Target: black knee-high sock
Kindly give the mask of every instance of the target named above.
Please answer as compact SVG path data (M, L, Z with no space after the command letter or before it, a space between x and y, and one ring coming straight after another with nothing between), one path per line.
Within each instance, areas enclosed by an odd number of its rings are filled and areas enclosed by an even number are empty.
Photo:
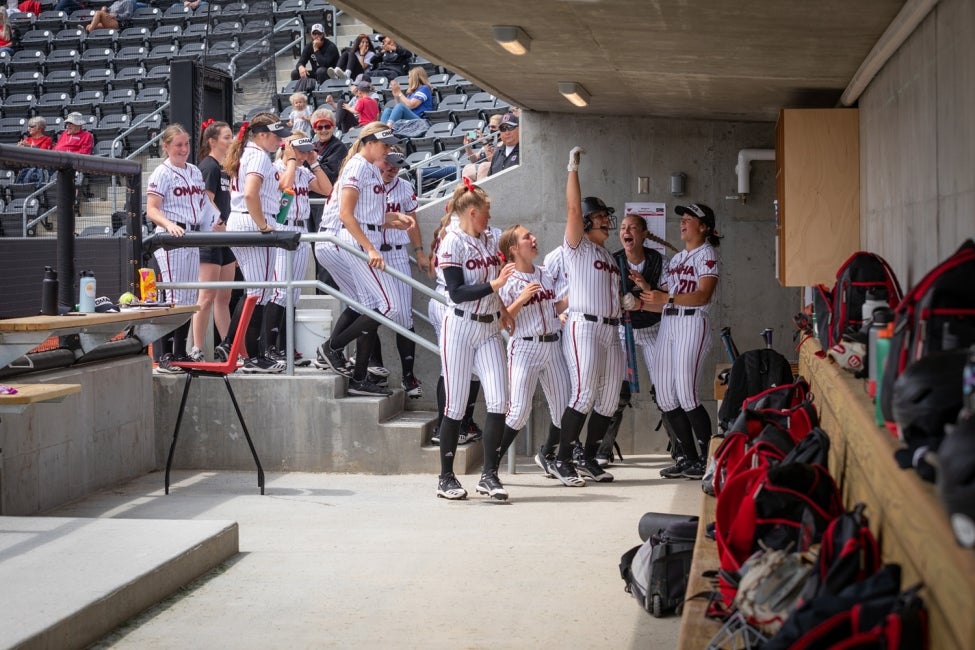
M475 406L479 393L481 385L480 381L476 379L472 379L470 383L469 394L464 416L463 417L462 422L467 423L472 421Z
M550 424L547 438L541 449L543 457L553 452L560 442L561 430L559 426L551 422Z
M277 332L276 342L275 344L278 350L282 352L287 351L287 308L282 305L278 316L278 320L276 324Z
M383 361L381 343L377 330L374 335L371 347L371 352L369 360L370 361L369 365L377 366L381 367L385 365ZM357 349L357 359L359 353Z
M237 302L233 312L226 336L224 338L220 343L228 348L232 346L232 343L237 331L242 313L245 300L246 299L242 298Z
M685 421L684 428L686 429L690 428L690 423L687 419L687 414L681 409L672 410L673 417L667 417L663 411L661 411L661 419L669 440L671 456L675 462L686 455L683 450L683 446L674 428L673 421L674 418L680 418Z
M560 440L558 454L558 460L563 461L567 461L571 459L572 449L574 443L578 441L582 428L586 418L586 414L580 412L568 406L562 416L561 425Z
M331 345L333 350L339 350L344 348L357 339L365 333L374 333L378 327L379 323L366 315L358 314L356 318L339 335L333 331L331 338ZM360 358L368 365L369 357L356 351L357 362Z
M259 342L261 334L262 328L264 310L265 306L257 304L254 308L251 318L248 324L245 336L245 342L247 350L247 355L254 357L260 356L262 353Z
M375 331L364 331L356 340L356 351L355 364L352 377L354 380L361 381L367 378L372 347L378 340Z
M585 453L587 458L594 458L599 448L601 442L606 434L612 420L612 416L608 416L592 411L589 417L585 447Z
M492 472L497 472L500 461L502 440L505 427L504 422L505 418L505 414L501 413L492 413L488 412L486 416L483 437L483 461L482 474L488 474Z
M458 442L460 427L460 421L445 416L441 423L439 436L440 437L441 477L449 473L453 473L453 464Z
M342 335L348 327L350 327L362 314L348 306L340 315L333 325L330 336L333 341L338 336ZM333 344L331 349L340 349L340 345ZM353 335L350 341L356 337Z
M696 440L701 459L707 459L708 447L712 433L710 416L705 408L701 404L686 413Z
M498 466L500 466L500 462L504 458L505 454L519 434L520 430L514 429L506 425L505 424L503 431L499 449Z
M187 340L191 324L191 321L187 321L173 331L173 353L176 358L181 358L186 357L186 352Z
M397 347L401 362L403 378L414 376L414 366L416 347L416 343L403 335L397 334L396 339ZM415 328L410 328L410 332L415 332Z
M621 390L620 401L600 444L599 443L598 454L604 455L610 457L612 453L625 410L630 402L630 394L628 382L622 382L625 390Z
M442 422L444 418L445 405L446 399L444 378L442 374L438 379L437 388L438 423Z
M698 462L701 460L695 442L694 436L690 421L686 413L680 407L671 411L664 412L663 417L670 423L670 427L673 432L679 444L680 449L686 459L692 462Z
M266 305L265 310L262 329L262 344L265 354L271 347L276 347L280 350L285 350L287 346L282 346L278 347L278 339L285 329L283 322L286 312L285 307L272 302Z

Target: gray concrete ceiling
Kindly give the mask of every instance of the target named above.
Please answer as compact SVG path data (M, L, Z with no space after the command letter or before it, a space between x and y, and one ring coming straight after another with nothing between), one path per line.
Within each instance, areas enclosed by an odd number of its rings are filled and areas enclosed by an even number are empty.
M461 74L513 104L535 111L756 121L774 121L781 108L834 107L844 88L905 0L531 0L514 1L424 0L337 0L334 4L379 31L392 33L406 47ZM519 57L507 53L493 40L492 25L520 25L532 38L530 53ZM593 95L589 107L574 108L557 92L558 81L578 81Z

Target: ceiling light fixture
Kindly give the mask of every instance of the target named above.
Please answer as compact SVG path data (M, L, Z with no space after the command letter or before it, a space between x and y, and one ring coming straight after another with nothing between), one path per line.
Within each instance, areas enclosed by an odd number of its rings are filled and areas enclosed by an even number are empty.
M578 107L584 107L588 105L591 98L590 94L582 85L575 82L558 82L558 90L569 102Z
M519 26L497 25L492 27L494 38L505 50L512 54L519 56L526 54L530 48L531 40L530 36Z

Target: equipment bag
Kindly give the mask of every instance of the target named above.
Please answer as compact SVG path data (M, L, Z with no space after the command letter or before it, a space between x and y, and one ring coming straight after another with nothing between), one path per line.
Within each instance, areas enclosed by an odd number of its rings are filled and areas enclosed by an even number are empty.
M683 520L670 523L667 528L652 535L646 542L627 551L621 558L619 567L621 577L625 583L625 591L633 596L647 612L658 618L675 609L679 615L684 600L697 531L698 517L688 517Z
M849 329L859 332L862 326L862 310L868 290L882 288L887 292L889 306L894 309L901 300L902 292L896 277L887 262L877 254L864 251L860 251L853 254L837 271L836 282L831 293L832 299L828 349L841 341L844 333Z
M775 350L764 348L745 351L735 360L730 371L726 393L718 413L719 425L726 431L740 412L745 399L762 392L771 387L793 383L791 366L786 358Z
M880 394L883 417L888 422L893 422L892 402L894 382L909 364L933 352L969 347L975 341L975 241L970 238L954 254L930 271L909 292L895 310L894 331L883 374Z
M851 585L862 582L877 572L881 566L881 556L878 542L869 527L869 523L864 513L866 507L865 503L857 503L853 510L847 512L832 521L823 536L818 557L811 576L804 586L800 602L807 602L822 595L837 594Z

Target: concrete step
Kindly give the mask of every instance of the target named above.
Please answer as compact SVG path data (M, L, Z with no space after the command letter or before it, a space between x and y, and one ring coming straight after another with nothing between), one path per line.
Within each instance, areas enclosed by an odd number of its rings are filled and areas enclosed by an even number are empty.
M3 631L2 647L32 648L84 648L140 612L163 599L238 553L238 524L232 521L190 521L122 519L89 519L54 517L0 517L0 580L9 594L0 610L0 627Z
M299 367L294 376L237 374L230 378L245 421L266 471L346 472L378 474L436 472L438 460L421 446L430 439L437 413L422 411L404 411L405 392L397 388L390 397L348 397L347 378L319 370ZM194 379L181 426L174 464L178 469L219 469L250 470L255 466L222 379ZM164 466L185 381L183 376L171 375L153 377L157 461L160 467ZM466 471L473 461L466 459L471 452L465 450L457 471Z

